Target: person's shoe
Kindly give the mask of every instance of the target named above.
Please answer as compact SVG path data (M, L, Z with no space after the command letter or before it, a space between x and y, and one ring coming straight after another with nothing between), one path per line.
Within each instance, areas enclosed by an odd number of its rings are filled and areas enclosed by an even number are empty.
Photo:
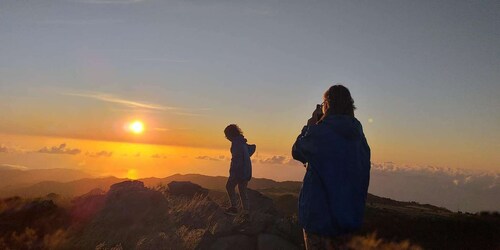
M235 215L239 212L238 211L236 207L230 207L228 208L223 212L229 215Z

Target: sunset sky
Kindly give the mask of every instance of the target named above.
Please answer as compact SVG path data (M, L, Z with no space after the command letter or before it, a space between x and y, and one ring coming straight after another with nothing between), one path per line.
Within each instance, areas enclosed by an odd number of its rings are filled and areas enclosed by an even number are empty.
M21 168L76 168L95 174L134 178L170 175L176 173L199 173L213 175L228 175L229 144L222 131L230 122L239 124L250 143L257 144L257 154L254 158L254 176L285 180L301 180L304 171L299 164L290 159L290 148L317 103L322 103L322 93L332 84L341 83L350 89L357 107L355 115L361 122L372 151L372 162L414 166L430 166L500 172L500 5L497 1L316 1L117 0L2 0L0 6L0 165ZM144 123L144 132L135 134L125 128L136 119Z

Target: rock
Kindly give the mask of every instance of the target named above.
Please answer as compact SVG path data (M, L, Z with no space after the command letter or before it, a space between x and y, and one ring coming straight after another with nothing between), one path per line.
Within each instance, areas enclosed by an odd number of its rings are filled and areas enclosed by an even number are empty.
M119 244L125 249L133 249L144 236L157 232L161 232L168 228L168 204L166 199L161 192L145 188L142 182L136 181L126 181L112 185L105 197L104 206L94 217L88 224L77 241L73 242L74 245L68 248L79 249L95 248L97 244L104 242L106 247L115 246ZM152 239L152 244L162 239L157 237Z
M212 235L226 235L233 230L234 226L232 222L232 217L226 215L221 207L208 196L196 196L190 199L184 199L186 198L172 200L171 205L171 211L170 215L172 220L178 225L186 226L188 228L196 228L207 229Z
M208 230L204 229L188 229L187 227L183 226L177 231L177 236L181 239L182 243L182 248L185 249L206 249L206 247L214 238L213 236Z
M299 248L291 243L278 236L270 234L260 234L259 236L258 234L257 245L257 249L260 250L293 250L297 249L298 250Z
M145 210L163 211L167 211L167 202L163 195L159 192L146 188L142 182L138 181L125 181L123 182L112 185L109 191L106 195L105 210L104 212L112 212L114 217L120 216L124 218L135 218L139 215L145 215L146 217Z
M160 232L153 235L140 239L137 243L135 249L138 250L172 250L181 249L182 247L181 241L175 237L171 237L176 235L172 233Z
M303 228L299 225L296 217L283 217L277 219L272 226L272 228L267 232L279 236L288 241L296 245L304 245L303 238Z
M254 245L250 237L243 235L232 235L230 236L222 237L215 240L213 244L208 248L211 250L235 250L233 249L242 250L249 250L254 249Z
M144 187L144 183L140 181L130 180L132 181L125 181L111 185L108 195L110 195L116 192L124 192L142 190L147 189Z
M262 213L273 215L277 215L278 213L275 207L273 200L270 198L265 196L259 192L251 189L248 189L247 193L248 193L249 200L250 204L250 210L253 214L253 212Z
M55 193L50 193L45 196L48 199L53 201L58 200L62 197L61 196Z
M187 181L172 181L167 185L168 187L169 193L172 195L178 196L193 197L196 195L206 196L208 194L208 190L204 188L197 184Z
M254 212L250 214L250 218L248 219L241 215L237 216L234 221L237 225L237 231L244 234L249 235L255 235L266 231L271 228L275 221L275 216L269 214L258 212Z

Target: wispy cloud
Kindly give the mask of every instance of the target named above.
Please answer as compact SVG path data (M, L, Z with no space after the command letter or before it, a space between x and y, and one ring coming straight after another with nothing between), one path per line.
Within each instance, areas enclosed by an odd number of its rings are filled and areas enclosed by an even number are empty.
M182 131L193 130L189 128L169 128L155 127L157 128L152 128L152 130L160 132L165 132L178 131Z
M24 170L22 171L28 170L28 168L24 166L12 164L0 164L0 170Z
M163 58L138 58L140 59L136 59L136 61L151 62L155 62L172 63L184 63L191 62L188 60L181 59Z
M78 20L64 19L55 19L53 20L49 20L41 21L37 22L41 24L64 25L97 25L108 24L121 23L125 22L124 20L114 19L82 19Z
M75 2L85 3L92 4L133 4L143 2L146 0L75 0Z
M125 99L108 94L102 93L61 93L64 95L81 97L95 99L101 101L123 105L132 108L140 108L154 110L176 110L180 108L174 107L164 106L160 105L143 102Z
M123 98L113 95L105 93L93 92L63 92L59 94L70 96L74 96L86 98L93 99L105 102L118 104L124 106L128 108L132 108L136 111L139 110L143 110L140 112L150 112L167 111L171 111L171 114L182 116L206 116L200 112L211 110L210 108L186 108L160 105L146 102L127 99ZM122 111L128 111L127 109Z

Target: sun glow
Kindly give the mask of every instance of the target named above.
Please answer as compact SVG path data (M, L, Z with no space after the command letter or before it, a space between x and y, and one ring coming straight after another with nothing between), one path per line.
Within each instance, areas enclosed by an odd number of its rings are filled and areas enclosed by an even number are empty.
M140 121L135 121L131 123L130 122L128 129L132 132L136 134L140 134L144 132L144 124Z
M127 173L127 178L133 180L134 180L138 179L138 175L137 170L133 169L129 169Z

